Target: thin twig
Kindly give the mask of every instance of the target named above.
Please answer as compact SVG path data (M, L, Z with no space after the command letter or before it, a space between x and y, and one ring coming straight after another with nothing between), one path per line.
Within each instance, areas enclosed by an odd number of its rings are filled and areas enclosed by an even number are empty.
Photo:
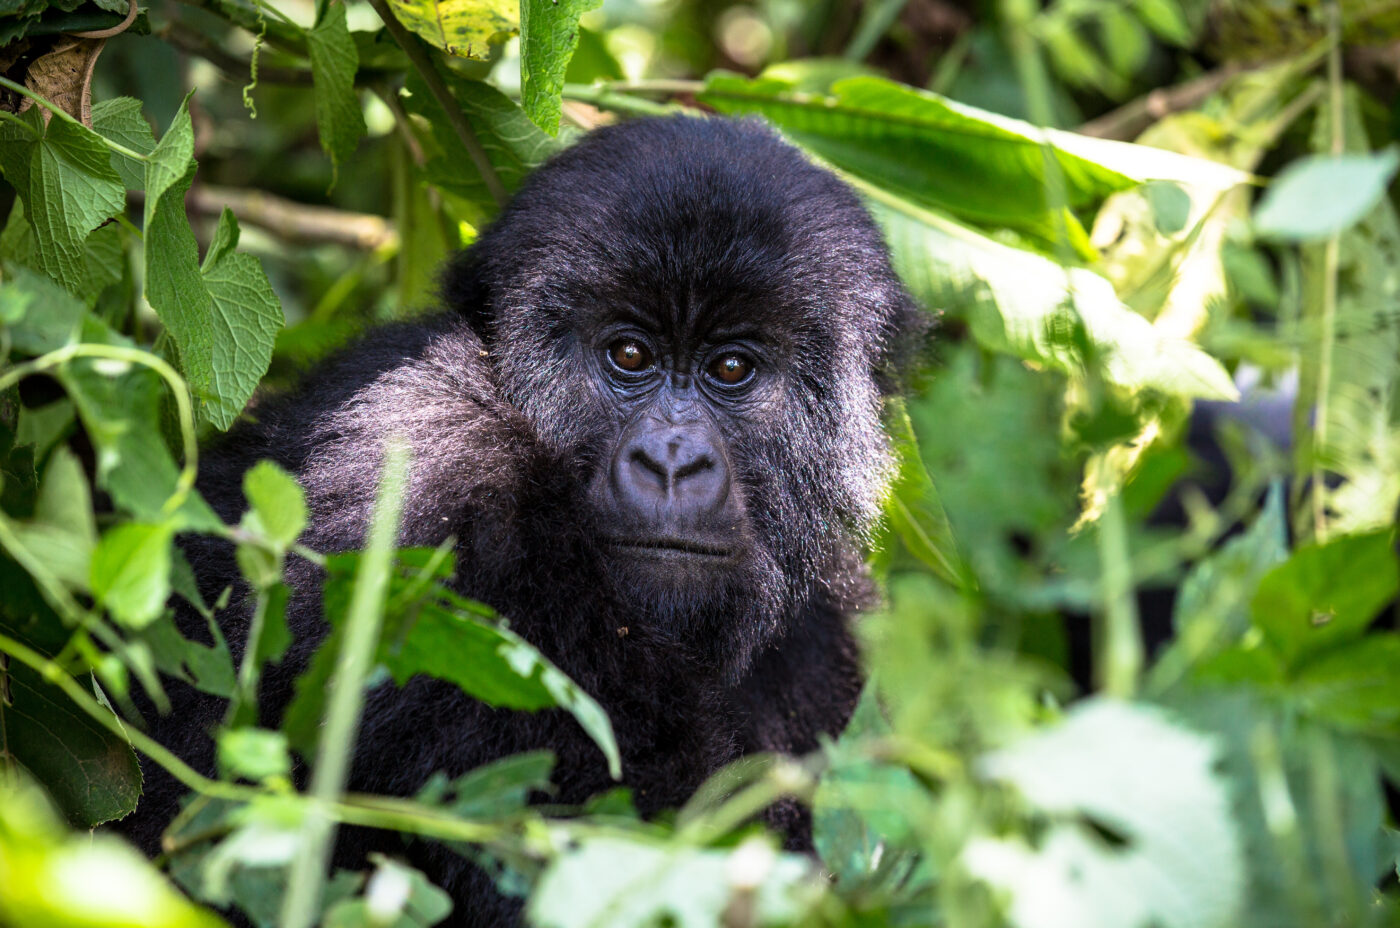
M1325 543L1328 533L1326 503L1327 490L1322 463L1329 439L1328 428L1330 387L1334 343L1336 338L1336 313L1338 299L1341 231L1336 231L1328 238L1324 246L1320 337L1315 402L1315 424L1312 443L1312 475L1313 533L1316 541ZM1330 47L1328 57L1327 79L1329 116L1331 121L1330 154L1336 158L1345 152L1345 105L1343 96L1341 10L1337 0L1333 0L1326 6Z
M1237 75L1264 67L1273 62L1246 64L1231 62L1216 70L1175 86L1156 89L1080 126L1077 131L1081 134L1101 138L1128 141L1134 139L1155 122L1171 114L1192 109L1204 101Z
M402 25L389 8L385 0L370 0L371 5L383 21L387 29L405 53L444 112L498 207L503 207L508 199L508 194L480 141L421 40Z
M296 243L330 243L368 251L398 247L399 235L391 220L384 217L295 202L263 191L207 185L196 185L187 197L187 208L199 215L218 217L226 206L240 222L256 226L285 241ZM128 196L138 205L144 198L143 191L132 191Z

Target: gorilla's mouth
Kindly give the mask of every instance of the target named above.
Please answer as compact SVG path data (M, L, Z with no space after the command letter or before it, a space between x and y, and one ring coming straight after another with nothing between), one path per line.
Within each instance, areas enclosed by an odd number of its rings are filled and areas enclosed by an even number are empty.
M620 549L639 554L662 557L689 556L717 559L730 559L735 554L733 550L693 539L677 538L645 538L637 539L605 538L603 543L609 547Z

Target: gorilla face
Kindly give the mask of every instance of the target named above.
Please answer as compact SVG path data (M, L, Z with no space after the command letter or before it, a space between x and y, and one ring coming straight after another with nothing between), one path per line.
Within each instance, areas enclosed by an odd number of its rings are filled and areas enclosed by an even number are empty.
M781 628L785 617L812 596L818 578L837 559L849 559L878 513L890 459L879 420L882 397L893 387L894 349L923 328L919 314L892 273L879 232L847 187L759 124L679 117L600 129L535 173L500 219L448 273L447 302L468 316L486 343L505 398L528 418L540 442L577 470L578 506L586 515L601 572L624 602L691 639L722 636L742 657Z

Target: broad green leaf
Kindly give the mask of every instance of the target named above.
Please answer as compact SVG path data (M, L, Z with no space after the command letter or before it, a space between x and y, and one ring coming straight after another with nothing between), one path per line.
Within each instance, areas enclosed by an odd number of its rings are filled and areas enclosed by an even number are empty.
M1091 924L1105 928L1138 928L1150 924L1170 928L1223 928L1236 924L1246 887L1245 864L1232 813L1228 784L1216 770L1218 749L1212 739L1173 724L1159 709L1115 701L1095 700L1079 703L1062 722L983 758L979 766L984 777L1011 785L1049 823L1034 847L1017 837L975 837L963 851L962 861L969 871L1007 896L1009 921L1020 928L1050 928ZM1110 846L1089 825L1107 830L1121 839Z
M235 253L239 227L231 212L225 209L202 267L199 262L197 244L185 214L184 196L194 178L193 133L186 102L150 157L146 172L146 295L176 345L182 369L203 416L220 430L227 429L241 411L269 363L275 334L283 322L280 304L255 258Z
M940 209L976 224L1016 228L1049 245L1060 226L1046 202L1044 142L1051 142L1065 184L1068 206L1085 206L1147 180L1177 180L1224 188L1240 182L1245 175L1224 166L1163 151L1101 140L1036 127L879 78L857 77L835 82L829 95L799 93L786 82L769 77L754 80L718 73L710 76L699 99L726 113L759 113L775 123L785 134L826 161L915 204ZM1074 246L1088 254L1087 237L1071 214L1061 216Z
M346 5L342 2L329 2L323 6L319 21L306 34L313 76L316 117L321 144L332 163L332 187L338 177L339 167L351 158L365 129L363 114L354 84L355 75L359 65L359 54L346 25Z
M153 132L143 113L143 105L140 100L130 97L118 97L94 103L91 111L93 127L98 134L131 150L148 155L157 145ZM128 190L142 190L145 183L144 165L116 152L111 152L111 163Z
M1400 151L1388 149L1371 154L1315 155L1299 159L1279 174L1266 193L1255 213L1254 224L1259 235L1280 240L1300 242L1321 240L1354 225L1378 204L1400 165Z
M581 928L605 924L614 928L641 928L662 923L680 928L710 928L723 922L736 883L753 895L746 910L748 924L800 924L811 892L811 863L801 855L774 851L762 838L752 838L733 849L713 850L680 845L670 846L642 840L600 836L586 838L563 852L548 866L526 908L530 923L541 928Z
M451 558L438 559L437 573L422 578L422 569L434 552L407 550L399 552L401 566L391 578L390 596L376 659L400 686L419 673L456 684L467 694L495 707L535 710L557 706L570 712L604 753L613 778L620 777L621 759L611 725L603 709L536 649L502 625L492 624L496 614L486 606L460 598L438 583L451 575ZM339 629L346 615L356 554L328 557L324 611L333 631L318 650L307 672L297 680L297 694L283 722L295 748L305 751L314 741L324 695L340 645Z
M246 727L242 728L221 729L217 735L217 755L220 768L235 776L258 782L276 777L290 778L292 768L286 737L282 732Z
M561 112L561 94L569 62L578 44L580 15L600 6L603 0L520 0L520 57L522 106L533 122L551 136L557 133Z
M911 827L915 809L929 807L930 797L906 766L875 760L870 749L893 734L880 709L875 685L867 684L842 737L826 749L828 764L812 800L813 842L821 860L845 889L880 878L882 869L892 874L905 874L910 855L905 852L917 839Z
M1312 718L1332 728L1377 738L1400 739L1400 636L1391 633L1369 635L1352 644L1340 647L1307 661L1288 685L1289 696Z
M72 590L85 591L88 587L89 562L97 542L97 535L88 483L81 464L67 446L59 446L52 455L41 483L32 519L12 524L11 529L25 549L50 572Z
M449 85L458 104L472 126L493 167L507 190L514 191L531 171L565 146L567 140L551 138L536 126L519 106L487 83L450 76ZM431 128L431 140L435 146L427 166L428 178L432 183L477 205L486 217L494 213L495 205L476 171L468 167L472 162L440 107L417 75L411 73L406 83L405 109L425 118Z
M500 44L518 32L519 14L518 0L388 0L390 8L402 23L434 46L458 57L485 59L489 53L488 45Z
M6 262L3 267L4 279L0 286L0 317L4 318L6 331L14 349L24 354L39 355L77 341L86 309L79 299L47 277L26 267Z
M30 668L11 661L8 670L0 671L0 689L9 694L9 700L0 700L0 774L12 759L40 781L71 823L84 829L123 817L133 811L141 794L142 777L135 753L126 739L111 732L75 705L69 697ZM85 675L78 682L85 688L91 688L91 676ZM3 877L4 863L0 860L0 885L12 886ZM5 902L0 898L0 919L5 911Z
M221 919L193 904L172 886L136 849L110 834L68 833L50 812L40 790L26 781L11 781L0 787L0 887L0 921L8 925L56 928L216 928L225 924Z
M1391 529L1366 534L1338 537L1324 544L1304 546L1263 578L1252 602L1253 619L1289 664L1361 635L1381 609L1400 592L1400 577Z
M1198 562L1180 585L1173 613L1175 639L1153 666L1150 678L1152 688L1158 693L1178 681L1204 658L1238 640L1249 628L1249 604L1264 574L1288 558L1287 526L1281 485L1271 488L1264 508L1248 531L1231 539L1205 559Z
M90 586L97 599L122 623L135 629L148 625L160 615L170 592L169 577L174 526L169 522L157 524L125 523L108 530L94 551L91 562Z
M898 473L890 489L884 514L908 551L944 580L956 586L965 586L972 582L956 546L952 530L937 490L922 460L907 409L902 401L887 402L885 420L898 460Z
M110 152L93 131L65 119L53 118L45 126L41 108L36 106L0 126L0 170L24 203L26 216L35 233L34 244L38 267L74 293L81 293L84 272L83 245L90 233L101 223L120 212L124 205L123 184L110 163Z
M116 505L142 522L162 522L168 515L163 509L177 486L178 468L164 441L161 426L163 383L150 369L120 362L78 359L56 371L76 407L80 418L97 451L97 483L110 493ZM220 531L223 524L198 494L192 490L176 513L181 529Z
M1149 389L1173 396L1209 399L1237 399L1238 392L1222 364L1190 342L1159 333L1146 319L1125 308L1106 279L1084 268L1065 268L1035 253L1001 244L947 218L868 188L870 210L884 228L897 271L916 296L929 306L963 305L974 335L983 346L1065 371L1077 371L1084 364L1072 340L1077 319L1099 358L1107 380L1134 391Z
M227 429L241 412L270 363L276 334L284 322L281 305L259 262L254 256L235 252L240 237L237 222L230 209L225 208L201 270L205 286L212 301L212 314L207 323L211 340L207 403L202 412L219 430ZM191 386L197 393L199 389L192 380Z
M250 507L250 522L248 527L261 534L274 544L286 548L295 542L305 528L308 520L308 512L302 489L292 477L270 460L261 460L247 471L243 479L243 490Z

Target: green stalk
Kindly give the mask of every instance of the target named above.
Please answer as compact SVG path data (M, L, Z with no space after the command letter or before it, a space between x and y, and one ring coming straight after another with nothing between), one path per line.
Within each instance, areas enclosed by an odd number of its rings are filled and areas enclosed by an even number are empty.
M1327 538L1326 487L1322 459L1328 446L1329 434L1328 424L1331 374L1336 333L1341 231L1329 236L1324 246L1320 336L1315 403L1315 423L1312 440L1312 459L1311 490L1313 517L1313 533L1316 541L1325 542ZM1345 152L1345 106L1343 96L1341 29L1341 14L1338 0L1331 0L1327 7L1329 40L1328 69L1328 107L1331 124L1330 154L1336 158Z
M340 800L346 782L363 706L364 684L372 669L383 616L408 467L408 448L396 439L386 444L382 476L366 547L362 555L344 629L343 644L329 689L328 703L310 787L312 803L303 827L304 848L293 861L280 918L283 928L309 928L314 922L327 873L327 868L337 829L329 809Z
M405 53L414 68L422 78L433 96L443 110L449 123L472 161L497 206L503 208L509 197L507 192L478 137L456 101L422 40L402 25L384 0L368 0L384 23L387 30Z
M74 116L41 95L18 83L7 78L0 77L0 86L19 94L50 111L53 115L82 129L93 134L110 150L124 156L144 163L148 160L147 156L134 151L108 139L84 124Z
M652 82L601 82L593 84L565 84L561 95L566 99L590 104L600 109L637 116L665 115L676 112L676 106L656 102L638 94L696 93L704 87L699 81L676 81L666 82L656 81Z
M174 490L161 509L166 513L173 513L184 503L194 484L197 472L198 444L192 407L186 383L171 366L156 355L140 350L117 346L93 344L72 344L12 367L0 377L0 391L7 389L26 377L62 365L75 358L88 357L111 359L144 366L154 371L165 380L170 387L176 404L177 414L182 436L184 462Z
M1097 528L1103 605L1100 633L1097 637L1095 678L1107 695L1130 699L1135 694L1145 659L1133 588L1128 532L1119 497L1120 488L1099 455L1098 483L1105 491L1105 506ZM1032 29L1040 6L1032 0L1002 0L1003 18L1007 25L1007 37L1031 121L1042 128L1051 125L1053 115L1047 74ZM1065 267L1075 262L1064 221L1069 206L1066 184L1053 146L1044 138L1042 144L1047 204L1055 221L1057 261ZM1070 309L1074 309L1074 288L1068 287Z

